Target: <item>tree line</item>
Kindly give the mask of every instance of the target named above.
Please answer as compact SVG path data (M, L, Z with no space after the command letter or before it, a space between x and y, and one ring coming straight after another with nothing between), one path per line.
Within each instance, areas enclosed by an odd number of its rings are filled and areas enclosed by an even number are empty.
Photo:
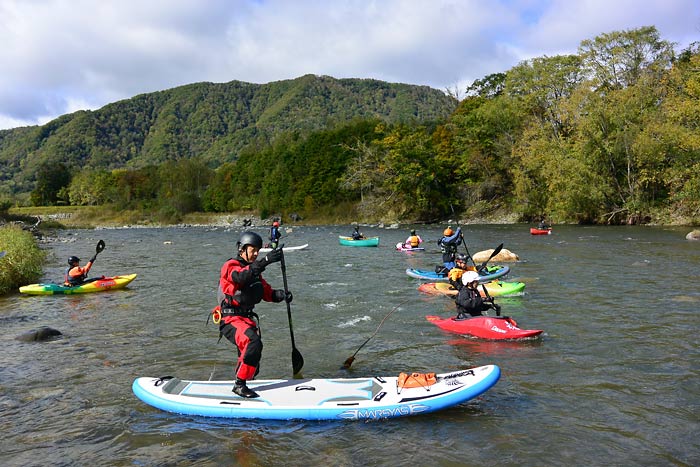
M288 127L274 138L257 140L241 147L236 160L230 160L213 169L206 157L183 158L137 168L115 170L84 168L78 171L66 164L44 164L31 198L36 203L102 204L115 203L125 206L141 206L181 213L197 210L217 212L256 208L262 214L294 212L311 217L319 213L346 212L368 219L437 220L459 213L483 213L498 207L518 214L523 221L544 217L557 222L600 223L643 223L652 220L667 222L676 217L694 220L700 219L700 43L679 52L652 27L603 34L580 43L577 54L535 58L474 82L455 110L444 118L390 120L380 117L360 116L310 131Z

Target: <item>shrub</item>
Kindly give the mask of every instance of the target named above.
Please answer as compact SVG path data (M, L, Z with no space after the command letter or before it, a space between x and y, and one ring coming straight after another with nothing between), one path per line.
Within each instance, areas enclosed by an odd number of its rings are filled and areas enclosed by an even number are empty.
M32 234L13 225L0 226L0 254L5 254L0 260L0 295L5 295L21 286L36 282L42 275L42 266L46 253L39 248Z

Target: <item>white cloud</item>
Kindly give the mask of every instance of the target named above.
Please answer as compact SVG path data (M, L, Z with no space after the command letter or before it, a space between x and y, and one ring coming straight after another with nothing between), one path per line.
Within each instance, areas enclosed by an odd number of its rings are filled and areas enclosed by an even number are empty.
M293 78L309 73L338 77L370 78L431 86L438 89L466 85L491 73L507 70L525 58L562 53L575 53L580 41L603 33L655 24L663 39L680 42L683 46L700 36L700 3L696 0L586 0L579 2L559 0L504 0L488 2L477 0L349 0L345 1L295 0L122 0L118 2L95 0L0 0L0 119L0 128L36 124L79 108L94 109L123 98L199 81L225 82L235 80L260 83Z

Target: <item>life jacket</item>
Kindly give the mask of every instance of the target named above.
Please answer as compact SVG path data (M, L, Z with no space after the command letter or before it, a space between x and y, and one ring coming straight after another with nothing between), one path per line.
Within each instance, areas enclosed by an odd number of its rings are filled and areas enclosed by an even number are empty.
M418 247L420 243L420 239L415 235L409 237L409 242L408 242L412 248Z
M75 286L79 285L83 283L86 277L86 268L82 268L78 266L68 266L65 271L64 278L64 284L68 286Z
M252 280L244 285L234 282L231 277L231 273L233 268L243 269L250 265L246 261L240 258L235 259L231 258L222 266L217 294L217 298L221 311L221 317L224 318L231 316L243 316L250 317L255 315L252 311L255 305L264 299L270 300L272 292L271 288L260 275L253 276Z

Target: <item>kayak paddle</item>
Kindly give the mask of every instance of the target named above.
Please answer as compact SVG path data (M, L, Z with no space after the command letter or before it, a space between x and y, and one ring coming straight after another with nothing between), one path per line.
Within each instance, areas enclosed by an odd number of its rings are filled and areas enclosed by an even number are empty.
M299 373L304 365L304 361L303 357L295 345L292 322L292 319L290 303L286 299L286 297L289 291L288 286L285 261L283 251L280 264L283 278L283 284L285 293L285 301L287 309L288 318L292 348L292 360L293 374L295 375ZM279 247L282 250L283 245Z
M483 262L477 269L477 273L483 270L491 259L500 253L503 248L503 243L501 243L491 254L488 259Z
M104 241L100 239L97 244L96 247L95 257L104 250L105 246L105 242Z
M380 328L389 316L395 312L398 308L413 298L403 301L395 307L388 313L384 317L374 332L355 352L354 354L346 359L343 364L342 369L349 369L353 362L357 354L369 341L373 337L376 335Z

